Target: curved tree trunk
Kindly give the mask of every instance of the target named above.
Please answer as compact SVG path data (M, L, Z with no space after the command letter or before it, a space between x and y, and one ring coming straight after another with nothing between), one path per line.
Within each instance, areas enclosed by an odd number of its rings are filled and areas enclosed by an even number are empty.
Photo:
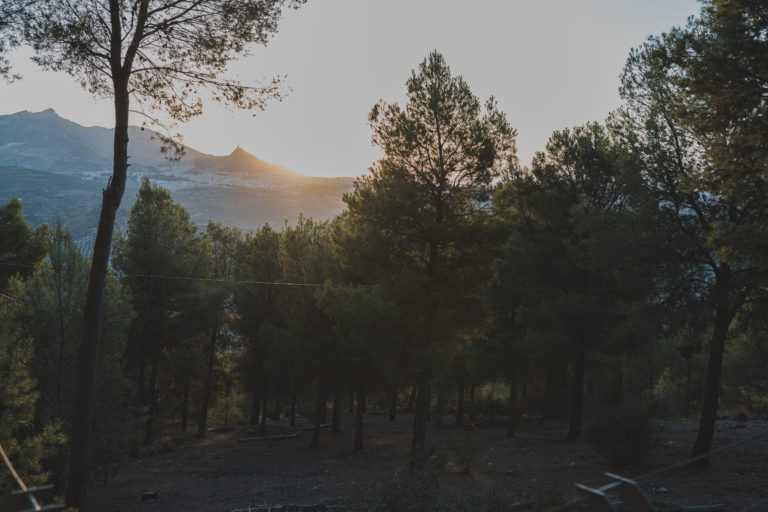
M249 423L249 425L255 426L259 424L260 409L261 405L260 398L260 392L255 392L254 396Z
M708 453L711 449L717 415L721 373L726 339L729 327L734 315L725 305L721 305L716 311L712 336L710 346L710 355L702 396L702 409L697 437L691 456L696 457ZM707 457L693 463L697 465L708 465L710 459Z
M125 189L128 164L128 124L129 110L128 75L119 64L120 55L118 51L113 67L115 122L113 169L112 176L104 190L101 210L94 247L83 317L82 331L78 362L74 409L71 439L71 451L66 498L66 504L85 512L86 505L88 469L92 447L91 429L93 420L96 369L106 278L116 215ZM120 22L115 20L117 7L113 7L113 25Z
M470 420L474 420L475 416L475 407L476 387L474 382L471 382L469 392L468 414Z
M318 382L317 387L317 393L316 410L314 416L314 422L313 435L310 442L309 447L314 448L319 446L320 434L322 419L322 410L325 409L325 395L322 382Z
M463 426L464 422L464 416L465 412L464 410L465 378L463 370L459 377L457 387L457 402L456 417L455 422L456 426Z
M148 392L149 393L148 398L149 414L145 426L145 435L143 443L146 446L150 445L153 440L154 434L154 422L157 412L157 396L158 356L155 356L151 366L150 381Z
M365 405L365 394L362 385L357 391L355 425L354 448L354 453L363 453L363 445L362 422Z
M520 414L520 411L517 394L517 379L516 372L512 370L509 378L510 388L510 392L509 396L510 400L510 413L506 435L506 437L514 438Z
M211 337L209 349L208 368L205 384L199 419L197 437L204 437L206 432L208 409L209 409L211 393L212 391L215 360L217 339L217 329L213 328L211 332Z
M336 433L341 432L340 424L341 402L341 393L337 387L334 392L333 406L332 413L332 432Z
M390 399L389 421L396 421L397 410L398 400L398 392L397 385L393 385L392 387Z
M265 386L261 403L261 416L260 421L259 436L266 436L266 424L268 413L268 397L267 392Z
M586 344L584 340L580 340L577 342L574 366L571 412L569 431L567 437L569 439L577 439L581 437L582 431L584 392L584 380L586 368Z
M186 432L188 425L188 414L189 406L188 408L189 401L190 381L188 375L185 379L184 384L182 401L181 422L181 430Z
M423 455L425 446L426 426L429 406L430 388L429 379L425 376L419 376L417 384L412 441L411 447L412 451L412 457L419 460L412 461L412 467L415 461L418 466L420 463L420 459Z

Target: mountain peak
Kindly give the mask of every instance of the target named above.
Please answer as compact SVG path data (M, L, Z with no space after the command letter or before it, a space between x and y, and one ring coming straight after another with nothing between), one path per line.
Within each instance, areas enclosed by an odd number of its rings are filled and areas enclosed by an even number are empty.
M238 145L230 154L225 157L226 161L234 163L245 163L262 162L256 156L248 152Z
M51 108L46 109L38 112L33 112L29 110L23 110L10 115L11 116L32 117L41 117L45 118L46 117L50 118L55 117L59 117L55 110Z
M60 118L57 112L52 108L48 108L39 112L34 112L24 111L25 114L39 118L45 119L49 119Z

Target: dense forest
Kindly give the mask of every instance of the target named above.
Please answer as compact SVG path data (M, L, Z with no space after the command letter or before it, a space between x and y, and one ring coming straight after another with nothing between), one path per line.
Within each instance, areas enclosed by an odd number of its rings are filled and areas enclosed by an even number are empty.
M631 53L621 77L622 105L605 120L557 130L528 166L517 160L513 125L492 99L481 102L438 52L430 53L407 80L407 104L376 103L368 117L373 141L385 155L357 180L340 217L320 221L308 218L247 233L213 221L200 231L170 192L144 179L125 231L116 234L106 281L95 378L92 471L104 471L173 428L206 436L212 424L251 424L266 436L270 418L308 418L315 425L309 447L322 445L324 423L337 430L342 412L355 406L355 429L349 452L364 452L363 417L371 403L386 404L392 422L403 411L413 411L410 468L424 465L429 416L450 413L461 426L469 415L502 415L512 437L523 418L567 418L569 438L586 438L618 464L637 462L647 450L654 418L687 416L699 418L698 435L690 453L694 457L710 452L717 417L725 411L753 416L768 414L767 248L768 204L767 48L768 10L764 2L710 0L687 26L650 39ZM24 220L21 200L0 206L0 442L27 484L66 483L73 410L80 399L75 382L90 267L61 225L32 227ZM0 470L0 487L5 492L16 486L10 475Z

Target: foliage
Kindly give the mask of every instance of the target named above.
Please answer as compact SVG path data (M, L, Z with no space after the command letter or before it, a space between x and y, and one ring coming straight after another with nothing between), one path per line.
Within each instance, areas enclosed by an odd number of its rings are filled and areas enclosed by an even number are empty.
M48 258L27 281L15 279L10 282L10 291L18 300L9 319L17 327L20 334L31 340L33 349L28 365L28 370L36 383L33 431L43 431L49 423L66 428L70 423L74 397L74 367L83 303L83 296L87 281L88 262L80 254L67 231L58 223L49 233ZM97 409L94 422L95 447L92 460L100 465L122 459L136 443L137 420L141 415L134 405L130 383L126 376L124 355L132 311L126 291L114 276L110 275L106 284L105 305L106 315L102 330L106 340L101 344L98 363L96 403ZM58 451L48 467L59 473L63 472L64 451Z
M263 86L255 86L221 78L229 62L248 52L250 45L266 45L275 30L284 4L297 8L304 0L224 0L151 2L144 0L106 4L94 1L72 4L65 0L47 2L7 1L3 3L7 16L2 27L6 43L31 45L36 51L34 61L44 69L69 73L92 95L108 97L120 94L118 83L126 80L127 89L145 113L159 110L167 112L173 120L184 121L202 112L202 103L198 92L206 89L212 98L248 110L264 108L267 99L282 96L278 78Z
M36 428L34 417L40 393L32 372L34 343L32 339L25 337L13 320L13 303L3 302L0 306L0 443L22 478L29 485L45 484L51 476L43 466L44 459L54 455L65 441L65 436L60 432L61 425L59 421L48 422L40 428ZM4 469L0 473L0 493L16 489L16 484L9 473Z
M270 348L269 341L261 332L262 326L268 323L277 324L283 298L280 287L275 284L283 278L279 258L281 234L266 224L262 229L252 234L247 234L238 251L234 273L236 280L249 280L263 283L247 286L235 287L233 300L240 312L235 322L235 329L243 337L244 353L241 360L240 373L244 384L244 388L258 396L269 379L266 374L265 362L269 357Z
M728 344L728 350L723 364L724 381L724 400L725 404L748 414L763 417L768 416L768 379L765 378L764 369L768 363L768 330L766 324L765 303L751 304L749 314L744 316L738 324Z
M686 27L675 29L650 43L655 55L666 69L671 82L679 94L673 98L672 107L676 115L691 131L701 145L704 158L712 165L712 171L703 177L702 187L753 215L738 222L722 225L718 234L720 258L730 259L737 255L763 258L767 248L764 217L768 213L763 200L768 182L768 160L764 148L768 145L765 92L768 87L768 49L765 42L765 34L768 29L768 6L763 2L752 0L707 0L702 2L701 15L691 19Z
M652 412L650 407L637 400L631 401L627 400L613 406L601 407L591 415L585 429L586 437L595 448L607 456L611 464L617 467L639 464L657 444L658 440L657 430L654 425Z
M352 508L361 508L372 511L381 512L436 512L442 509L439 498L439 478L440 466L434 462L418 470L409 472L397 471L373 488L360 489L354 498L356 502L350 504Z
M128 166L128 127L131 98L137 100L139 112L156 124L160 122L152 111L164 111L173 121L184 121L202 112L201 89L209 91L213 99L248 109L264 108L264 98L280 97L276 81L264 87L252 86L221 78L229 62L247 52L249 44L265 44L276 29L283 5L300 6L304 0L189 0L152 2L144 0L102 2L97 0L73 3L68 0L41 1L7 0L0 4L0 52L21 44L27 44L35 50L34 61L44 69L67 72L92 94L113 98L115 108L115 129L112 177L104 190L83 317L81 347L78 360L78 394L83 398L76 404L73 424L67 505L85 508L96 370L105 286L115 219L126 185ZM8 76L6 55L0 55L0 75Z
M36 267L45 256L47 249L48 226L43 224L34 229L24 220L22 212L22 203L19 199L15 198L8 201L0 207L0 291L4 290L10 277L16 274L27 276L31 275Z
M137 395L141 404L147 407L151 419L147 426L145 443L149 443L154 433L152 421L157 414L158 381L164 376L172 376L172 370L178 369L185 373L190 370L176 365L176 358L185 359L203 348L198 344L191 344L197 334L208 326L205 304L202 300L199 282L189 278L205 276L210 262L205 257L205 247L196 234L196 228L189 218L188 212L180 205L175 203L167 190L152 185L144 178L129 218L125 235L119 235L116 242L113 264L130 290L132 307L136 314L131 324L130 339L126 354L131 368L138 376ZM203 356L198 356L196 361L202 361Z
M545 368L559 363L564 353L568 353L573 369L573 378L570 437L579 437L583 402L583 389L587 353L597 351L623 353L642 343L653 327L648 300L652 293L652 273L647 263L654 248L653 231L634 163L602 126L597 123L553 133L547 145L547 152L536 154L531 172L517 171L496 196L495 206L507 220L510 235L497 266L498 279L492 297L498 321L518 332L515 352Z
M387 298L399 306L402 318L408 318L407 337L419 386L419 398L414 426L414 447L422 446L429 381L450 358L460 330L473 325L482 316L475 308L478 304L470 292L483 277L485 251L488 217L483 208L489 192L488 184L515 160L514 131L491 98L484 109L460 76L453 76L442 55L432 52L406 82L408 103L404 108L380 102L372 109L369 120L373 132L372 141L384 151L385 157L371 168L369 175L356 179L354 191L343 198L347 204L346 229L334 237L335 253L348 274L355 282L380 284L384 287Z
M694 456L706 453L711 447L721 385L722 362L731 325L747 303L764 297L765 260L764 233L768 211L765 207L765 156L752 145L761 143L762 132L754 129L763 122L764 99L754 93L764 87L763 69L765 49L759 32L766 6L752 1L705 1L700 17L691 19L686 28L676 29L660 37L653 37L639 49L632 52L622 75L622 95L626 104L616 119L617 130L640 161L650 189L657 197L662 224L668 232L669 247L676 253L677 270L667 282L670 301L674 306L702 303L712 320L708 367L704 381L699 432L693 452ZM732 71L735 75L726 79L725 74Z
M429 54L406 82L407 104L376 103L368 117L373 141L385 154L344 198L348 211L330 223L302 217L278 231L268 226L243 238L238 230L211 221L202 234L168 191L143 181L125 233L118 236L112 260L118 275L107 274L112 224L126 182L128 108L132 98L144 114L163 109L170 119L183 122L201 111L200 92L245 108L263 108L265 99L280 97L279 79L259 88L219 78L230 60L274 34L282 6L303 2L272 0L85 2L0 2L0 53L19 44L33 44L39 65L72 74L92 93L115 97L116 113L115 173L104 194L105 206L88 287L89 266L60 225L33 229L23 219L20 200L0 206L0 439L30 484L65 466L62 435L76 409L73 427L73 453L83 453L74 436L96 435L92 462L106 467L152 436L159 418L169 421L198 412L198 431L205 434L208 418L225 423L244 420L246 406L290 399L294 412L312 397L316 428L330 392L350 391L391 394L415 382L418 393L412 445L417 465L378 486L364 501L370 510L467 509L465 502L441 503L437 468L422 455L432 384L439 379L442 391L457 383L462 400L469 381L475 389L499 377L510 384L511 406L495 398L475 400L475 413L519 415L519 394L530 417L560 415L570 397L572 438L580 434L583 411L589 410L586 437L616 465L636 464L655 442L652 413L676 414L702 391L702 415L695 454L709 449L719 401L765 415L768 387L765 380L766 198L766 6L753 0L704 0L700 16L631 52L622 79L623 106L607 121L556 131L528 169L518 166L514 132L492 98L483 105L436 51ZM73 387L79 332L84 339L80 391ZM78 408L89 399L87 373L93 371L95 416ZM472 453L461 455L463 469L471 474ZM500 502L489 497L475 506L494 509ZM11 72L0 54L0 75Z

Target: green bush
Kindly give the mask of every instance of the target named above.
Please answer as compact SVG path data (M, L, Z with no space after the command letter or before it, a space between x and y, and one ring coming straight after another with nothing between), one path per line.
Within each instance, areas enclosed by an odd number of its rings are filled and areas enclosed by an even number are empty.
M639 463L646 454L657 444L658 434L653 422L653 416L650 407L641 400L634 402L624 402L620 404L602 408L588 419L585 426L586 437L596 450L604 454L614 466L620 467Z
M488 397L484 397L474 402L471 412L476 416L493 417L506 416L509 412L509 401L505 399Z
M525 415L529 418L537 420L541 422L548 419L563 418L569 410L568 397L559 390L532 390L527 393L522 402Z
M348 504L351 510L366 510L372 512L440 512L439 499L439 463L427 463L422 468L409 471L403 470L396 472L388 478L382 479L377 485L356 489Z

